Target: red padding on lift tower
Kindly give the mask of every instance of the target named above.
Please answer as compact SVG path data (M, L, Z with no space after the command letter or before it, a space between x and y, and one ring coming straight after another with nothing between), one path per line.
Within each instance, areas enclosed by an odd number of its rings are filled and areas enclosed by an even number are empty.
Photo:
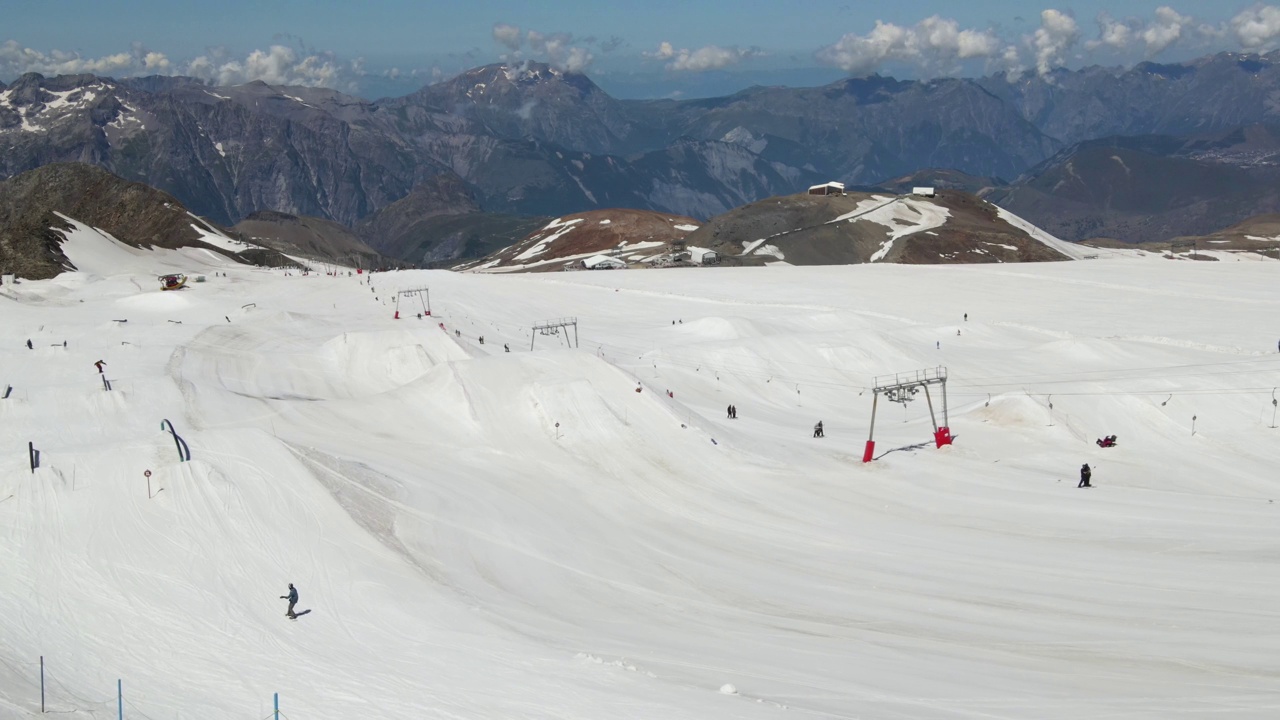
M866 444L862 461L866 463L870 462L873 458L875 442L869 439Z
M393 319L400 319L398 310L396 310Z
M948 445L952 444L952 439L949 428L944 426L939 428L935 433L935 443L937 448L940 448L944 445Z

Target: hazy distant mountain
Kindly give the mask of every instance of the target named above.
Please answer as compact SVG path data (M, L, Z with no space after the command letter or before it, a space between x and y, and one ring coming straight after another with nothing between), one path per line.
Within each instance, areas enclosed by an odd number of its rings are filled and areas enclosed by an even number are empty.
M544 217L482 212L473 192L454 174L443 174L418 185L408 195L368 216L358 223L355 230L364 240L386 254L424 266L442 265L460 259L481 257L498 248L507 246L546 221Z
M1218 136L1188 139L1165 136L1120 137L1088 141L1063 151L1008 186L988 193L987 198L1065 239L1080 240L1096 237L1114 238L1131 242L1163 241L1178 235L1203 235L1248 217L1280 210L1280 144L1275 133L1262 126L1235 129Z
M1273 99L1280 85L1280 50L1263 55L1223 53L1177 64L1142 63L1130 69L1091 67L1075 71L1057 70L1046 76L1030 74L1014 77L995 75L975 82L1053 138L1067 144L1108 136L1157 134L1179 136L1221 132L1245 125L1280 120L1280 108Z
M173 194L196 212L228 225L262 209L330 219L350 227L404 198L430 178L452 172L483 212L549 216L610 207L648 209L706 218L761 198L797 192L816 181L834 180L864 186L935 167L978 178L1016 178L1049 170L1045 162L1066 148L1105 137L1160 135L1188 143L1280 121L1280 56L1223 54L1181 64L1142 64L1130 69L1089 68L1050 74L908 81L879 77L848 79L815 88L755 87L726 97L686 101L622 101L611 97L585 76L534 63L496 64L476 69L406 96L369 102L327 89L276 87L257 82L235 87L211 87L189 78L139 78L121 81L84 75L49 78L31 73L0 89L0 173L6 177L59 160L91 163ZM1081 209L1082 217L1054 220L1066 227L1084 224L1092 202L1069 196ZM1208 147L1193 151L1189 143L1181 152L1190 159L1222 164ZM1172 215L1168 224L1153 224L1148 232L1186 233ZM1046 208L1054 203L1019 199L1019 207ZM1263 196L1248 209L1274 212ZM1208 184L1201 192L1209 205L1216 186ZM1040 194L1055 195L1041 183Z

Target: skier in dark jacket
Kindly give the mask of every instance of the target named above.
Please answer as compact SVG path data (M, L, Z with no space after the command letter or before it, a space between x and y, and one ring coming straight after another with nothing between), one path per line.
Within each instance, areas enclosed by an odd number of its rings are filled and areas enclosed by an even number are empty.
M1080 481L1077 488L1086 487L1092 487L1090 482L1091 476L1091 469L1087 463L1082 465L1080 472Z
M292 583L290 582L288 595L284 596L280 596L280 599L284 599L288 600L288 608L286 614L287 617L292 618L297 617L293 609L298 601L298 592Z

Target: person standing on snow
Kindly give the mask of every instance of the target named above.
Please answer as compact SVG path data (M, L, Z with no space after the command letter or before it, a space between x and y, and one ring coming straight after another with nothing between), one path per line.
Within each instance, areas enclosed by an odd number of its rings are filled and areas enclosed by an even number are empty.
M298 601L298 592L292 583L288 583L289 593L285 596L280 596L280 599L284 599L288 600L288 608L286 613L286 617L293 618L297 617L293 609Z
M1080 480L1077 488L1088 487L1092 487L1090 482L1091 476L1091 471L1090 467L1087 463L1082 465L1080 472Z
M814 438L820 438L824 437L823 423L820 421L814 426Z

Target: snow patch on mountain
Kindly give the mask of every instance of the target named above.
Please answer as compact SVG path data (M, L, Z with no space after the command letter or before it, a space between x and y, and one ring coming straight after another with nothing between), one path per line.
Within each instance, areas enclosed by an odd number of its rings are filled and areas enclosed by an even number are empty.
M999 206L994 206L999 218L1018 229L1024 232L1032 238L1073 259L1082 259L1087 255L1096 255L1098 251L1092 248L1064 241Z
M889 236L869 258L869 262L876 262L884 258L892 248L895 241L903 237L942 226L950 216L950 212L947 208L925 201L920 201L909 198L900 198L894 203L887 203L856 218L856 221L867 221L885 226L889 231Z

